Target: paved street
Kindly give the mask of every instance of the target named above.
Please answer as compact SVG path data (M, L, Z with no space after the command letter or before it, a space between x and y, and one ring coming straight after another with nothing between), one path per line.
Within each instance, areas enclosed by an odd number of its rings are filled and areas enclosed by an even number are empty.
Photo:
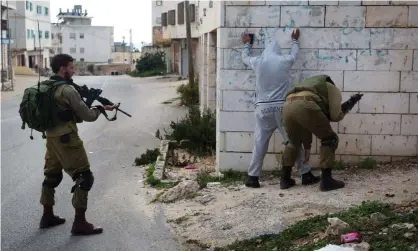
M102 95L115 102L121 102L121 108L132 115L132 119L118 112L118 120L109 123L102 115L96 122L90 123L85 122L79 126L81 136L85 143L95 178L95 182L89 196L88 220L103 227L105 231L100 235L81 237L71 237L70 232L74 214L72 206L70 189L73 183L69 176L64 173L64 179L56 191L57 204L55 208L56 213L67 220L65 224L46 230L39 230L38 226L42 211L39 199L43 173L45 142L40 133L34 132L34 141L29 139L30 129L21 130L21 120L17 110L22 96L20 95L1 101L1 145L2 149L1 168L1 200L2 212L1 216L2 250L7 251L16 250L45 251L66 250L91 251L95 250L152 251L181 250L169 231L157 207L155 213L146 212L142 207L149 199L136 195L142 178L140 169L132 166L133 159L148 148L158 147L159 142L154 136L156 129L168 128L171 120L175 120L184 113L183 109L160 103L176 96L173 82L160 83L155 80L134 79L127 76L98 76L94 77L74 77L77 84L86 84L91 87L104 89Z

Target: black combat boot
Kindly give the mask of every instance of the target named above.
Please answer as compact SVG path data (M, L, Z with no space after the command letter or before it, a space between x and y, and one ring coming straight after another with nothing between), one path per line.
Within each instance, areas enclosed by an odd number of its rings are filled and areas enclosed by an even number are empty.
M302 185L310 185L318 183L320 181L320 177L316 176L313 175L311 171L302 175Z
M85 215L86 209L78 208L80 209L75 209L75 217L71 232L74 235L88 235L99 234L103 232L103 230L101 227L97 227L90 223L86 221Z
M320 185L320 190L326 192L324 191L329 191L339 189L345 187L345 183L343 181L335 180L332 177L332 169L330 168L326 168L328 169L322 169Z
M53 206L44 205L44 208L42 217L40 221L39 227L42 228L48 228L63 224L64 224L66 220L64 218L60 218L59 216L54 215L53 210Z
M294 179L291 179L291 177L292 167L283 167L282 171L282 175L280 181L280 189L287 189L295 185L296 183Z
M248 176L248 180L245 185L247 187L256 188L260 188L260 186L259 181L257 176Z

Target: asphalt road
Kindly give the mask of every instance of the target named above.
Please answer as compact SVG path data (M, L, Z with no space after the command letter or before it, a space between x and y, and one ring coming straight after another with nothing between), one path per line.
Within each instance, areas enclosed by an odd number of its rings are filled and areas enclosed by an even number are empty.
M38 226L42 211L39 199L43 177L45 142L40 133L34 132L34 140L29 139L30 129L22 130L18 107L21 100L21 95L1 102L1 245L1 250L6 251L16 250L45 251L66 250L91 251L96 250L151 251L180 250L180 247L168 229L158 207L154 213L145 212L141 206L148 201L137 193L142 176L142 171L132 165L134 158L147 149L160 146L154 135L157 128L168 128L170 120L175 120L184 113L184 109L160 103L176 96L173 83L153 80L133 79L127 76L97 76L93 77L74 77L77 84L86 84L91 87L104 89L102 95L115 102L121 102L121 108L132 115L132 119L118 112L117 121L109 122L102 116L94 123L85 122L79 125L80 134L85 144L95 178L95 182L89 196L89 208L87 212L87 220L104 228L104 232L100 235L80 237L73 237L70 233L74 212L72 207L70 190L73 183L69 176L64 173L64 179L56 190L56 203L55 212L60 216L66 218L66 223L51 229L41 230Z

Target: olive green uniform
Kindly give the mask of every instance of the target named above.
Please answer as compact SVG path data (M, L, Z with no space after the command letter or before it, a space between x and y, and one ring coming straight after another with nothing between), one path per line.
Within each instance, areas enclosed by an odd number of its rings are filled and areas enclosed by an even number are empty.
M54 197L55 189L60 183L63 177L63 171L70 175L75 183L75 185L72 190L73 194L72 203L74 208L79 209L87 209L87 204L88 192L91 188L94 182L94 178L90 169L90 165L84 145L78 134L77 123L84 121L96 121L101 112L96 108L88 108L74 87L66 84L58 87L55 93L55 97L59 106L70 109L74 115L72 121L64 122L53 128L46 131L46 148L44 172L45 177L42 188L40 202L42 205L53 206L55 203Z
M286 98L283 110L283 120L289 139L289 143L285 148L282 159L284 167L291 167L296 159L297 153L302 143L305 149L311 149L312 139L312 134L321 140L320 155L320 166L322 170L329 172L335 158L335 151L338 146L338 137L331 127L330 122L337 122L343 119L345 115L341 110L341 104L342 98L340 90L335 86L329 76L325 75L320 75L306 79L288 92Z

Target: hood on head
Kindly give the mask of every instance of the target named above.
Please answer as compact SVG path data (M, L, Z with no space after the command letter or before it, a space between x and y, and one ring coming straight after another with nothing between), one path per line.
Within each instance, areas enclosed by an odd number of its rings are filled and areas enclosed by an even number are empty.
M270 54L274 54L281 55L280 45L278 44L276 40L273 40L269 42L266 47L263 53L263 54L265 53Z

